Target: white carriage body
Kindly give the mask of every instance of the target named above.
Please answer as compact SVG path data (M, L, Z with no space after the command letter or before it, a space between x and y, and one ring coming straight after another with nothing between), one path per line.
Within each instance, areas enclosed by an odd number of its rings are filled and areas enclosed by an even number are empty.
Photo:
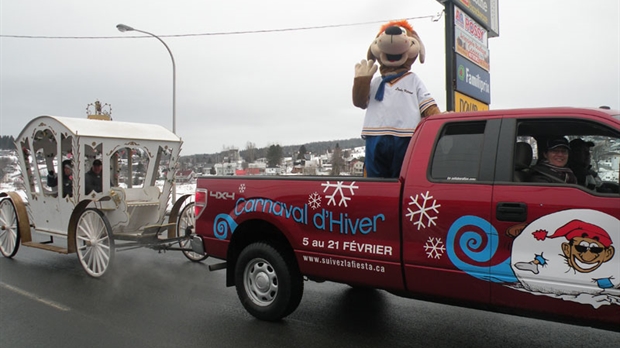
M34 231L45 234L66 236L73 210L80 204L98 208L106 215L115 234L131 233L142 230L148 225L163 224L182 142L174 133L159 125L51 116L41 116L29 121L16 140L16 147L21 150L19 158L25 186L29 219ZM86 174L96 159L102 161L102 192L86 192L85 184ZM70 195L66 195L62 187L62 162L67 159L71 160L73 168ZM57 172L58 184L54 187L48 185L47 176L50 171ZM157 179L165 179L161 189L155 184Z

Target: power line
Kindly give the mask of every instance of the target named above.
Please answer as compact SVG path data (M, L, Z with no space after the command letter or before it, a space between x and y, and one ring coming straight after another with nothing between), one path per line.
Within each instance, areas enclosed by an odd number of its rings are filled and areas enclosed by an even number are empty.
M342 24L289 28L271 29L257 30L239 31L223 32L201 33L179 34L157 35L160 37L169 37L167 38L184 37L215 36L236 35L255 34L279 32L310 30L334 28L358 26L373 24L386 23L391 20L384 20L382 21L374 21ZM141 38L147 38L151 36L134 36L51 36L25 35L6 35L0 34L1 38L37 39L118 39ZM429 18L434 22L438 21L443 16L443 10L434 15L430 15L414 17L404 18L404 20L417 20Z

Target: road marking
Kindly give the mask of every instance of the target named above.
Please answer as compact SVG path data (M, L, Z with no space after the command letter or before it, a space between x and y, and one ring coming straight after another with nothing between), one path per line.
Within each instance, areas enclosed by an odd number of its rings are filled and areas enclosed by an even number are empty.
M4 288L12 291L26 297L42 303L62 311L69 311L70 308L57 303L50 300L45 299L36 295L21 289L12 286L5 283L0 282L0 286Z

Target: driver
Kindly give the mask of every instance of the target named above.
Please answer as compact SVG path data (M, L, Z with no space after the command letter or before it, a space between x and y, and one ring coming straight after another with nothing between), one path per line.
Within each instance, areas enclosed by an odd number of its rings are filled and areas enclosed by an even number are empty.
M85 178L85 189L86 195L93 191L99 193L103 191L102 186L102 164L101 160L97 159L93 161L91 169L86 173Z

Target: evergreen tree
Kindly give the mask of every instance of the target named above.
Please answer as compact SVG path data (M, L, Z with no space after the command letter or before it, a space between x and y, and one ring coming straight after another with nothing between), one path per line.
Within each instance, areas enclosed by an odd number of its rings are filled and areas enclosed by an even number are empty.
M304 159L307 152L305 145L301 145L299 149L298 156L297 154L297 159Z
M268 166L270 167L274 167L279 166L282 160L283 156L283 151L281 146L276 144L277 145L271 145L268 150L267 154L267 158Z
M0 137L0 149L5 150L13 150L15 149L14 138L13 136L8 136L4 135Z
M336 143L332 156L331 160L332 168L330 175L336 175L336 176L340 175L340 173L344 168L344 161L342 157L342 151L338 143Z

